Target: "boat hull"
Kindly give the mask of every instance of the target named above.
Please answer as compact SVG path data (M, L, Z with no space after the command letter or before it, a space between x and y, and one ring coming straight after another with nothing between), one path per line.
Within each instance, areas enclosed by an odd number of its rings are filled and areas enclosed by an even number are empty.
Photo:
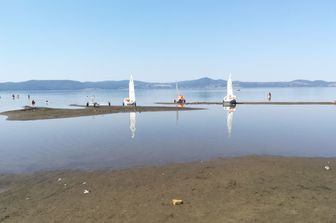
M124 100L123 102L123 106L136 106L136 101L134 101Z
M233 105L237 104L237 103L236 99L231 99L233 100L223 100L223 104L228 105Z

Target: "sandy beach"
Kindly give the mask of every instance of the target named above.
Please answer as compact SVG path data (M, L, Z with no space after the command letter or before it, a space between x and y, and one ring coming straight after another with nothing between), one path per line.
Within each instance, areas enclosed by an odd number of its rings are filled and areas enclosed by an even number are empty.
M177 106L172 107L164 106L106 106L92 107L78 106L79 108L70 109L62 108L57 108L35 107L28 107L23 109L3 112L0 115L7 116L7 120L21 120L19 121L30 120L54 119L65 118L99 115L117 113L142 112L152 112L175 111L201 110L202 108L179 107Z
M336 218L336 179L335 170L336 158L297 158L248 156L248 157L218 159L205 162L201 161L183 164L174 164L158 167L145 167L122 170L105 170L88 172L74 171L60 171L36 173L32 175L1 175L0 180L0 222L141 222L271 222L334 222ZM172 206L172 199L182 199L184 204ZM331 170L326 170L324 166L329 166Z

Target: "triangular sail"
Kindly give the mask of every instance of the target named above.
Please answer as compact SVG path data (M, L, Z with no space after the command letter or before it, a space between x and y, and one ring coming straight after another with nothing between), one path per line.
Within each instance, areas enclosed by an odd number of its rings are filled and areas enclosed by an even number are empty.
M227 82L227 95L230 99L233 95L233 90L232 81L231 74L230 72L229 78Z
M224 103L234 103L234 101L236 98L236 97L233 93L233 87L231 74L231 72L227 81L227 94L224 98Z
M135 94L134 83L132 75L131 75L129 83L129 98L131 102L135 102Z
M176 81L176 90L177 96L179 96L178 83Z

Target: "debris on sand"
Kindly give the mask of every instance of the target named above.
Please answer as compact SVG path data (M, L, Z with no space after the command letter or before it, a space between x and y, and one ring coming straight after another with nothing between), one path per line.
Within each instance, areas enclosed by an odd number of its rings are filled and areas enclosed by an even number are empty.
M326 170L330 170L331 169L330 166L326 166L324 167Z
M82 185L86 185L86 182L82 182Z
M174 206L183 204L183 200L178 199L174 199L173 198L172 203Z
M62 178L58 178L57 182L58 180L58 182L62 181Z
M83 193L85 194L89 194L91 192L89 190L85 189Z

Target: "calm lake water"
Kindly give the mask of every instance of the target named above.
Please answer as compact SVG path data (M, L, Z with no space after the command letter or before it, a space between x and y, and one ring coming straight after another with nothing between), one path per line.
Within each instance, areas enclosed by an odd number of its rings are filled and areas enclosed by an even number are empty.
M0 116L0 173L27 173L44 170L65 169L77 169L92 170L102 168L121 168L148 165L159 165L168 163L210 159L220 157L251 155L268 155L320 157L329 157L336 156L335 136L336 128L336 106L324 105L293 105L289 106L267 105L239 105L234 109L229 110L218 105L204 106L208 110L172 112L117 114L52 120L30 121L6 121L4 116ZM0 111L20 108L28 103L27 95L36 100L38 106L46 106L45 101L49 101L48 107L66 107L70 104L83 104L94 95L97 101L104 103L120 104L127 91L105 90L86 90L84 91L42 91L20 92L0 92ZM273 101L332 101L336 99L336 88L281 88L259 89L242 89L236 94L240 100L263 101L267 100L267 92L272 91ZM175 90L138 90L136 93L138 105L150 105L158 101L172 101L175 95ZM182 90L188 101L221 101L225 94L225 90ZM20 98L15 100L11 98L12 93L20 94Z

